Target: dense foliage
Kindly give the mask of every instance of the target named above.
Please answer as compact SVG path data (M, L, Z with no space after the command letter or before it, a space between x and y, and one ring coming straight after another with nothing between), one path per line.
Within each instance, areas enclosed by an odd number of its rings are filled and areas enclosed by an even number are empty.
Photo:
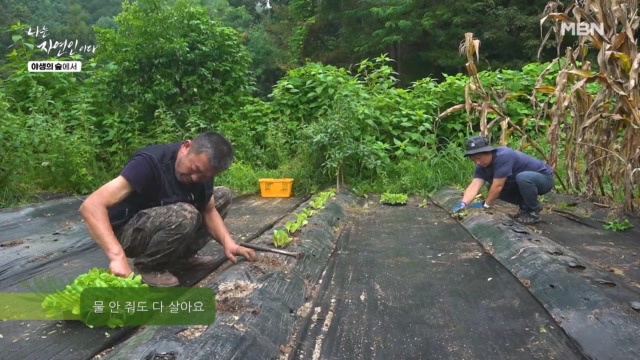
M247 47L254 63L252 68L260 95L264 97L270 93L270 88L286 71L304 64L308 60L347 68L365 58L373 58L385 53L395 60L393 66L404 86L428 76L441 80L443 75L461 72L464 68L457 55L458 44L466 32L472 32L482 37L485 60L480 64L483 68L519 68L535 60L540 41L540 19L547 0L525 2L506 0L490 1L459 0L444 2L431 2L408 0L358 1L352 0L330 1L298 0L191 0L190 4L199 4L213 17L247 37ZM30 25L33 29L47 27L49 34L46 39L59 40L77 40L81 44L96 45L98 40L92 26L114 29L118 26L112 18L131 2L118 0L50 0L46 1L24 0L0 0L0 29L7 29L18 21ZM1 32L0 37L0 64L9 49L12 34ZM163 32L153 32L158 25L149 20L149 35L144 38L149 47ZM158 0L155 4L174 3L174 0ZM549 44L546 54L551 55L554 48Z
M558 99L556 79L563 74L563 61L553 64L532 62L510 69L482 70L483 58L476 64L481 70L468 76L454 71L434 77L419 76L426 62L441 69L469 69L470 62L457 54L464 29L475 29L480 10L514 15L519 25L508 25L520 32L518 39L534 39L527 11L516 12L510 4L459 5L460 14L451 14L449 7L408 2L349 2L271 1L271 9L237 1L188 1L141 0L123 3L121 13L95 30L98 48L89 60L85 54L65 55L59 59L83 59L82 73L29 73L25 62L43 58L36 39L28 33L29 25L17 24L11 27L11 47L0 70L0 156L0 205L32 200L32 194L43 191L61 191L86 194L117 174L133 150L148 143L184 140L208 127L222 131L235 143L236 163L218 180L242 192L257 192L260 177L294 177L296 192L307 192L332 183L349 184L359 193L367 191L424 194L446 185L467 183L472 165L459 151L464 138L485 129L485 121L499 122L488 130L490 136L538 157L552 152L564 160L566 147L552 147L545 139L549 130L560 126L545 113ZM507 64L492 46L506 41L509 55L519 53L515 43L502 32L484 30L483 54L495 65ZM417 52L410 50L424 45L425 38L434 45L455 42L455 51L445 54L445 47ZM442 24L446 15L455 18L456 36L446 35ZM591 96L603 88L594 81L585 85L583 96ZM556 164L561 179L566 173L563 160ZM560 142L571 133L558 131ZM535 53L529 40L520 43ZM512 126L500 127L506 118ZM427 5L439 11L424 11Z

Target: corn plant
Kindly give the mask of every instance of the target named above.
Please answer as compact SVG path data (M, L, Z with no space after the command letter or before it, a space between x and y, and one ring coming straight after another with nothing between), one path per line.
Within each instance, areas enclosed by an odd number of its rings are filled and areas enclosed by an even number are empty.
M570 3L561 13L559 2L550 2L545 9L545 15L540 24L550 20L554 23L543 40L543 45L553 33L558 49L558 59L554 62L559 68L555 86L537 86L536 91L552 94L556 102L542 108L552 118L547 137L551 145L550 164L557 165L560 147L559 139L564 138L565 164L568 174L569 185L576 190L583 190L588 197L603 200L614 200L616 194L623 194L624 211L633 212L637 202L638 178L640 171L640 90L638 86L640 62L635 36L639 26L637 0L625 1L602 0L596 1L587 0ZM577 46L565 48L564 57L560 62L560 45L564 37L562 23L587 23L587 28L599 27L600 31L593 31L588 34L577 35ZM597 71L587 57L591 48L597 51ZM599 86L596 93L589 92L586 86L596 82Z

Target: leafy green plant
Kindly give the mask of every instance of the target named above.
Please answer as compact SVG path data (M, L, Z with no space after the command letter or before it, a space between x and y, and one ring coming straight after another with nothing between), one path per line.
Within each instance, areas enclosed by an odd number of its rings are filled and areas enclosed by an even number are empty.
M368 196L365 190L360 187L354 187L353 186L352 191L357 197L362 197L366 199L368 198Z
M467 209L463 210L462 210L456 213L453 213L451 216L456 219L461 220L466 217L469 213L469 210L465 210Z
M288 221L285 223L285 227L287 231L289 234L293 234L308 223L309 212L314 210L308 210L306 207L301 213L295 214L296 218L296 221Z
M296 214L297 221L296 219L296 224L298 224L298 228L300 228L307 224L308 224L307 215L308 214L303 213L300 213Z
M608 230L618 232L622 232L627 230L633 227L633 226L629 221L628 219L623 220L625 221L620 221L620 219L615 219L615 220L608 222L602 226L606 230Z
M307 215L307 218L309 218L313 216L318 211L313 209L306 207L308 208L303 209L302 212L302 213Z
M292 241L292 238L290 238L285 230L279 229L278 230L274 230L273 241L274 245L277 247L283 247L287 244Z
M330 189L317 195L315 199L310 202L310 207L314 209L320 209L324 208L324 206L329 197L334 197L335 195L335 189Z
M284 226L289 234L292 234L296 232L300 227L299 223L296 221L287 221Z
M386 192L382 194L380 199L380 203L384 204L395 205L402 205L407 203L408 197L406 194L400 194Z
M60 290L45 297L42 303L42 307L45 311L46 317L53 317L59 314L70 313L74 315L80 315L80 310L81 294L84 289L95 287L148 287L148 285L143 283L141 276L132 274L126 278L119 277L112 274L106 269L94 268L86 273L80 275L70 284L65 287L64 290ZM113 327L119 324L114 323L109 326Z

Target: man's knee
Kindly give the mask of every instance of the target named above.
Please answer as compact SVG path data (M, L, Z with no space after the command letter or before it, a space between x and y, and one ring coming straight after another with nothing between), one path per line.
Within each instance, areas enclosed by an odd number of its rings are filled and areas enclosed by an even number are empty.
M529 187L534 186L537 190L538 195L542 195L547 193L551 191L554 185L554 179L552 175L543 174L538 172L529 171L523 172L516 175L516 181L521 190L523 186Z
M516 175L515 178L517 183L519 184L524 182L531 183L532 183L536 173L527 171L526 172L522 172Z
M233 196L231 190L228 188L223 186L219 186L214 188L213 196L216 208L218 212L223 219L225 218L231 206Z
M157 216L161 216L166 225L172 229L179 229L185 232L193 232L197 230L200 225L202 220L199 212L193 205L186 203L175 203L177 204L167 205L162 207L161 214L156 214Z

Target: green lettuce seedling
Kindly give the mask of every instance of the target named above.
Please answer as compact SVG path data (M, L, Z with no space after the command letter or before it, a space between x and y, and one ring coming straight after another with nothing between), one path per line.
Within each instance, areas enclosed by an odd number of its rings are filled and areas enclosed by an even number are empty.
M386 192L386 193L382 194L380 201L380 203L384 204L395 205L403 205L407 203L408 197L406 194L394 194Z
M274 245L277 247L283 247L288 243L292 241L292 240L288 235L286 231L281 229L277 229L279 230L274 230L273 241Z
M45 297L42 303L42 307L45 312L45 316L50 318L57 315L70 312L75 315L80 315L80 306L81 294L84 289L94 287L148 287L148 285L143 283L141 276L132 274L125 278L116 276L110 273L108 269L93 268L89 272L80 275L74 280L72 284L67 285L64 290L60 290Z
M284 226L289 234L293 234L294 233L299 229L300 225L295 221L287 221Z

